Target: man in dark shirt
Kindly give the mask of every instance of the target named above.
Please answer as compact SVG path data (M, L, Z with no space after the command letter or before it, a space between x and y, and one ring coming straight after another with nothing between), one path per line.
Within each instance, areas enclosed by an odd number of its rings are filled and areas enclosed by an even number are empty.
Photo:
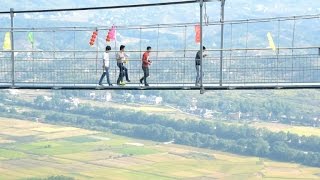
M198 51L195 58L195 65L197 74L196 77L196 81L195 86L199 86L199 84L201 80L203 75L200 75L201 58L201 51ZM204 51L207 49L203 46L203 57L205 57L208 55L204 54Z
M148 45L147 50L143 55L142 60L142 67L144 74L144 75L140 80L141 85L143 82L144 81L145 86L149 86L149 84L147 82L147 78L149 75L149 65L151 64L150 57L151 47L149 46Z

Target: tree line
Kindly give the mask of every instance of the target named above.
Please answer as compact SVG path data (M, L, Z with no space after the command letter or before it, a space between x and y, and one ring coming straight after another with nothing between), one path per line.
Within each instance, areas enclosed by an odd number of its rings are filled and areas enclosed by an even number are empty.
M8 113L6 108L0 107L1 114L9 116L18 116L25 119L29 117L36 117L43 116L45 122L62 125L69 125L84 128L111 132L120 135L162 142L173 140L178 144L224 151L244 155L262 157L289 162L294 162L312 166L320 167L320 137L314 136L299 136L295 134L282 132L272 132L265 129L258 129L252 128L246 125L229 125L224 123L220 123L205 121L188 120L178 121L163 116L155 115L149 115L142 112L134 112L109 108L103 108L93 107L89 105L82 105L77 108L70 108L64 101L54 98L50 101L45 101L41 98L36 98L35 102L30 104L35 108L41 110L55 110L53 111L43 111L46 113L36 111Z
M246 125L241 126L237 125L228 125L224 123L219 123L215 122L190 120L178 121L159 115L151 115L141 112L131 112L110 108L101 108L84 105L75 109L61 111L70 114L52 113L48 114L45 118L46 122L62 124L75 125L79 127L106 131L110 131L116 134L137 138L163 142L170 141L174 139L175 143L179 144L224 151L243 155L263 157L288 162L294 162L312 166L320 167L320 137L314 136L299 136L295 134L282 132L272 132L266 129L258 129L252 128Z

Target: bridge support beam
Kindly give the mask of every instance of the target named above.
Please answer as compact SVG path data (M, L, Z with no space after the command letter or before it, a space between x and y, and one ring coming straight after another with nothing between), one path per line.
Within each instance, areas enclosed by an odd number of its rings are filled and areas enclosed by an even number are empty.
M224 14L225 4L225 0L221 0L221 16L220 20L221 24L221 41L220 50L221 48L220 53L220 81L219 83L221 87L223 84L223 56L224 40Z
M12 37L10 38L11 44L11 60L12 64L11 71L12 88L14 88L15 84L15 65L14 48L14 9L12 8L10 8L10 12L11 26L10 36Z
M204 1L202 0L200 0L200 78L201 76L200 83L200 94L204 94L203 77L203 7Z

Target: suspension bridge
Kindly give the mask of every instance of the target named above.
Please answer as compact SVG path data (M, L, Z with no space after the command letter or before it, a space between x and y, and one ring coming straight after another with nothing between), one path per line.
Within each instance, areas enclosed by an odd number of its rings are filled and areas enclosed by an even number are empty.
M221 16L220 21L214 22L204 21L206 15L205 6L209 1L202 0L162 3L101 7L65 9L32 10L0 12L0 16L10 16L10 27L6 28L0 27L0 35L4 37L6 32L10 32L10 50L0 50L0 89L52 89L125 90L198 90L202 93L207 90L260 89L295 89L320 88L320 48L314 38L310 39L310 43L301 43L304 37L301 31L306 28L311 28L306 25L312 23L315 31L320 31L320 15L309 15L256 19L234 20L224 21L224 14L225 0L220 0L221 6ZM111 27L104 26L92 27L14 27L14 18L16 14L43 13L65 11L85 11L103 9L135 8L140 7L182 5L185 4L199 4L199 22L191 23L159 24L127 26L116 26L117 33L134 35L133 44L130 49L130 43L126 44L126 53L130 54L129 61L125 66L128 68L131 81L124 86L99 86L98 82L102 72L102 55L106 46L104 37L99 37L95 45L90 48L88 42L93 31L98 31L100 35L106 33ZM153 62L150 68L150 75L148 79L150 86L146 87L140 84L139 79L144 75L141 66L141 57L151 40L153 44L151 58ZM121 41L112 42L110 75L112 83L115 84L119 73L114 55L118 52ZM195 56L204 44L207 48L206 51L207 57L201 59L202 64L201 69L202 78L199 86L195 85L196 72L195 65ZM47 44L41 48L21 46L21 38L32 32L35 39L45 37ZM253 37L260 37L264 42L268 42L266 34L271 32L275 41L276 48L268 47ZM194 29L196 25L200 25L200 42L198 48L189 45L193 43ZM164 41L160 38L167 31L179 32L179 40L169 40ZM212 41L220 43L220 48L211 48L208 44ZM67 39L66 48L61 48L61 39ZM170 44L180 48L167 48Z

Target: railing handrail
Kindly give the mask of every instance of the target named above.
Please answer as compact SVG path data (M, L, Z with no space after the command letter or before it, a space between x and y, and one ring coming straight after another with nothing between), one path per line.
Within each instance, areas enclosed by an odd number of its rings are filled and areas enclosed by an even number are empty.
M96 51L98 50L12 50L14 51L9 50L5 51L6 50L0 50L0 52L4 53L13 52L36 52L34 53L40 52L38 53L45 52L51 53L58 52L63 52L67 53L78 52L84 52L101 53L105 52L102 50ZM213 52L218 51L216 52L225 51L272 51L272 49L270 48L227 48L223 49L206 49L207 52ZM280 47L275 49L282 50L297 50L302 49L300 50L313 49L318 49L320 48L320 44L319 46L315 46L295 47ZM175 50L165 50L151 51L154 52L196 52L200 50L194 49L177 49ZM145 50L139 51L141 50L126 50L126 52L139 53L145 52ZM119 51L110 51L110 53L114 53Z

